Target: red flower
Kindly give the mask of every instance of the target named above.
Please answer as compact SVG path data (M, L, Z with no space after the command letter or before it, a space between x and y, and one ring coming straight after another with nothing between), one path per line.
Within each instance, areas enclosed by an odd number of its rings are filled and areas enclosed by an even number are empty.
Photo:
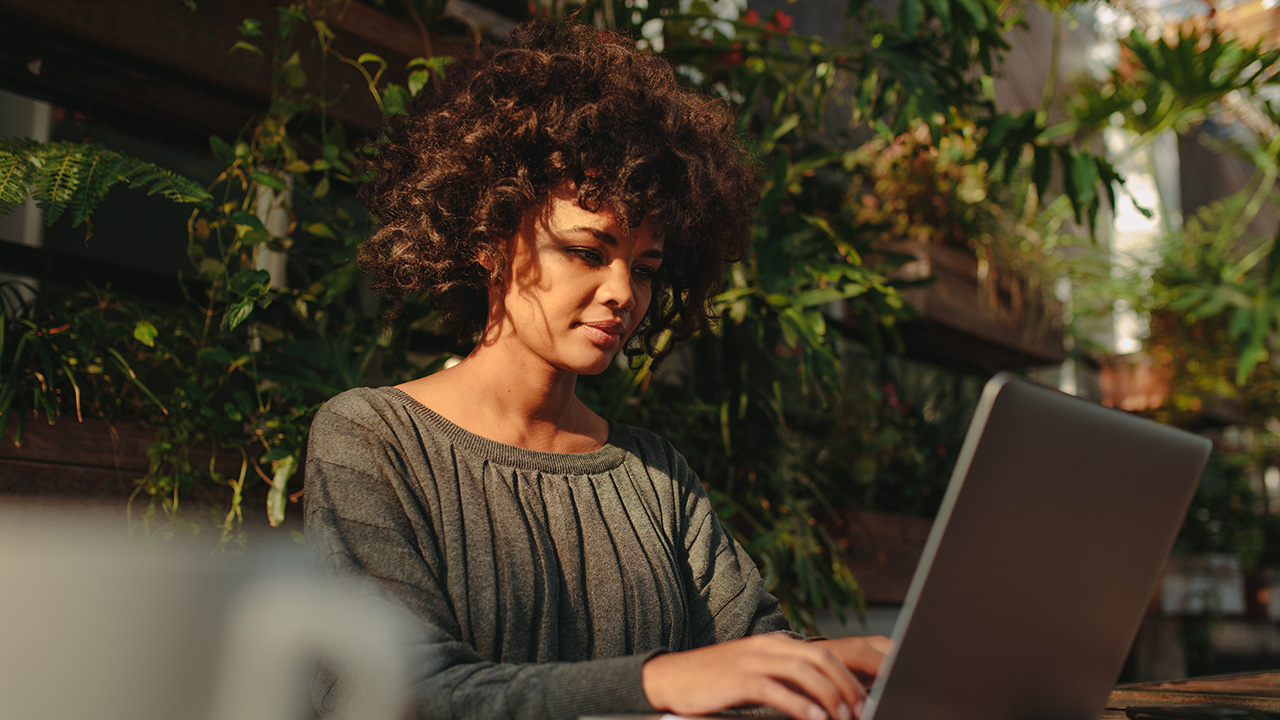
M769 31L781 34L786 34L791 31L793 24L794 18L781 10L777 10L771 19L766 23L766 27Z
M760 16L758 11L754 9L749 9L742 18L744 22L749 25L760 25Z
M742 63L743 59L742 52L719 52L718 59L721 65L728 69L733 69Z

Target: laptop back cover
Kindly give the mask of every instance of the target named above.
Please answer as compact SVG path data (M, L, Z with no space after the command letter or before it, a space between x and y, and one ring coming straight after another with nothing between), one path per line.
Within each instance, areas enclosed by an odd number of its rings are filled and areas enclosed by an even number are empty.
M864 718L879 720L1095 720L1119 674L1208 457L1211 445L1206 439L1003 375L994 377L985 388L895 630L896 645L874 686Z

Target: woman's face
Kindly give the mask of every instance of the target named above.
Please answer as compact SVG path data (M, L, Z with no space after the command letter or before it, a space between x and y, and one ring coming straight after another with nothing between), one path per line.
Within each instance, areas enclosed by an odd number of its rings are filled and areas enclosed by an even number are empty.
M546 201L527 212L520 231L505 243L507 265L502 283L489 291L489 316L483 343L503 348L526 363L542 363L555 369L580 374L595 374L604 370L643 318L650 304L652 279L662 262L662 241L655 237L649 221L633 229L608 209L592 213L579 206L572 188L552 193Z

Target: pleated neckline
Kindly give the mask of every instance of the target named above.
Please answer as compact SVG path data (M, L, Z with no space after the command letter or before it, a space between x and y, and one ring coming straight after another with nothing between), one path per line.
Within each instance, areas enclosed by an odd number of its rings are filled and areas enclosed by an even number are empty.
M620 466L629 452L619 445L626 434L624 427L609 421L609 437L603 447L584 453L561 453L533 450L498 442L463 429L396 387L387 386L375 390L388 395L403 405L418 419L430 425L457 447L468 454L493 463L513 468L568 475L582 475L604 472Z

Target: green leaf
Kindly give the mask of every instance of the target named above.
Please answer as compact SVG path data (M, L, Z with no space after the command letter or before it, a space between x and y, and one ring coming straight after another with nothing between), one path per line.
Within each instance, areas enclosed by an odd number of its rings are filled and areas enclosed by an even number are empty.
M162 401L143 383L123 356L114 348L108 347L105 352L111 357L114 364L126 374L134 385L158 407L164 415L168 415L169 411Z
M771 129L761 144L761 152L767 153L772 151L780 139L797 127L800 123L801 119L798 114L791 114L784 117Z
M240 226L246 226L255 230L266 230L265 226L262 221L256 214L241 210L233 213L230 218L233 223Z
M267 500L268 519L272 527L277 527L284 521L288 482L295 471L297 466L297 460L295 455L291 455L273 462L273 475L271 485Z
M1033 151L1032 178L1033 184L1039 196L1043 198L1048 196L1052 165L1052 155L1049 148L1036 145Z
M336 34L324 20L314 19L313 24L318 36L323 40L329 40L335 38Z
M247 319L252 313L254 306L253 301L240 301L229 306L223 318L223 327L228 330L233 330Z
M224 165L231 165L235 159L235 153L229 144L217 136L210 136L209 141L211 150L214 156L215 160Z
M1237 386L1245 386L1257 365L1266 359L1268 354L1266 349L1261 343L1249 341L1240 349L1240 357L1235 382Z
M825 304L842 299L847 295L841 288L831 287L811 290L800 293L795 296L792 304L799 307L808 307Z
M410 73L406 82L408 90L411 96L417 96L430 79L430 75L429 71L423 70L418 70Z
M232 279L229 290L238 295L255 297L270 286L270 274L266 270L250 268L241 268Z
M242 233L240 237L244 244L248 246L254 246L267 245L275 242L275 237L268 231L264 229L252 229Z
M336 239L337 236L329 225L321 222L309 223L305 228L306 232L319 237L323 237L329 239Z
M1074 185L1074 194L1081 206L1087 206L1096 200L1097 177L1096 168L1091 157L1084 153L1077 153L1072 156L1072 173L1068 181Z
M224 346L209 346L200 349L197 353L197 358L202 361L224 366L232 365L233 359L229 351Z
M916 33L917 27L923 13L923 5L921 0L901 0L899 11L899 21L904 35L910 36Z
M154 324L147 320L143 319L137 321L134 328L133 333L134 338L138 340L148 347L154 347L158 331Z
M260 462L274 462L288 457L293 453L288 447L276 447L263 454L259 459Z
M407 64L407 68L422 68L427 70L439 77L443 77L446 67L456 59L451 56L434 56L432 57L416 57L410 60Z
M938 18L942 29L946 31L950 30L952 26L952 22L949 4L950 0L927 0L928 6Z
M244 19L239 27L239 32L246 37L261 37L263 34L261 28L261 21L257 19L249 18Z
M383 111L386 116L392 116L404 113L404 110L410 98L410 96L404 87L393 83L388 83L383 94Z
M282 78L287 86L293 89L300 89L306 85L306 73L302 67L299 53L295 51L281 66Z
M258 46L243 40L238 40L228 52L233 52L236 50L244 50L260 56L265 57L265 53Z
M281 192L286 192L288 188L285 182L279 178L262 171L254 171L251 175L252 179L260 184Z
M987 30L989 23L987 14L981 0L957 0L958 4L965 9L971 20L975 29L979 31Z

